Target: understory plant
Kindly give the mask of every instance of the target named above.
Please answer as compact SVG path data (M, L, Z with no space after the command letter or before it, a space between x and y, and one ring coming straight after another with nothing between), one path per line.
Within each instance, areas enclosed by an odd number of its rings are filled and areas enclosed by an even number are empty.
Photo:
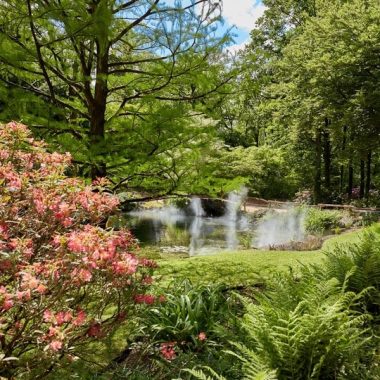
M233 358L223 354L223 349L236 332L240 303L221 285L195 285L187 280L182 281L175 281L164 288L156 288L156 292L166 295L161 298L161 302L146 308L140 314L141 336L134 343L130 344L130 350L124 362L113 368L113 374L117 373L122 377L133 379L136 374L145 370L146 372L145 378L154 379L188 378L190 374L184 373L183 369L196 364L209 363L219 371L230 373L234 371Z
M293 273L277 273L270 279L264 292L257 292L253 301L246 298L242 299L246 311L241 323L246 334L244 338L230 343L233 349L225 350L225 354L235 357L241 364L241 374L235 378L252 380L265 379L291 380L318 379L322 380L337 379L362 379L372 380L380 377L379 360L379 316L380 264L380 226L374 226L364 234L361 241L355 245L341 245L328 252L322 264L303 267L297 275ZM198 366L188 371L194 378L210 380L230 378L213 368Z
M323 265L314 269L322 276L326 278L336 278L342 286L345 285L346 290L358 293L365 291L361 304L359 305L362 312L366 312L372 314L372 324L378 328L380 327L380 225L378 224L366 230L357 244L345 245L336 246L331 252L327 252Z
M375 352L370 343L370 331L366 328L370 315L354 312L353 307L360 303L363 296L350 292L345 292L336 279L322 281L318 280L310 273L303 273L306 277L301 282L288 276L278 279L280 286L275 286L264 294L258 294L255 302L244 300L246 312L241 325L246 332L245 342L231 342L233 350L227 350L225 355L231 355L241 362L241 374L236 378L253 380L264 379L292 380L323 379L372 379L366 369L375 357ZM197 379L223 379L224 377L210 373L210 369L193 368L190 372Z
M81 179L66 177L64 173L70 164L70 154L49 153L44 142L34 140L26 126L14 122L0 126L0 377L44 378L59 365L78 360L86 347L90 347L92 342L104 339L113 331L128 320L137 303L143 303L151 299L145 292L151 281L152 261L138 258L132 253L135 245L131 235L127 230L111 231L98 226L118 205L118 199L102 191L103 179L87 186Z
M310 233L317 234L322 234L326 231L336 229L334 228L340 227L340 222L343 216L341 212L333 210L323 210L315 208L309 208L306 213L305 222L305 230Z

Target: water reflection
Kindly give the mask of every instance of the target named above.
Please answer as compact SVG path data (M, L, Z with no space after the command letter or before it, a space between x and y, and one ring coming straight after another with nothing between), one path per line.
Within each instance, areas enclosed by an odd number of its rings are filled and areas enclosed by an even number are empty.
M246 235L252 233L247 222L243 223L243 228L240 228L242 224L229 222L224 218L212 218L189 216L183 216L177 219L173 218L160 220L155 216L141 215L135 213L132 215L126 215L125 218L128 226L139 241L141 245L155 246L161 248L166 251L179 252L185 252L192 255L212 253L219 250L224 249L234 250L244 245L243 239L247 240Z
M247 241L252 240L252 225L247 218L240 214L240 207L241 197L233 196L228 202L225 216L217 218L215 217L206 217L199 198L192 198L190 205L191 214L187 215L182 211L172 206L155 209L137 211L128 213L125 217L125 223L131 230L142 246L145 245L158 247L167 252L185 252L192 256L194 255L211 253L225 249L232 250L239 248Z

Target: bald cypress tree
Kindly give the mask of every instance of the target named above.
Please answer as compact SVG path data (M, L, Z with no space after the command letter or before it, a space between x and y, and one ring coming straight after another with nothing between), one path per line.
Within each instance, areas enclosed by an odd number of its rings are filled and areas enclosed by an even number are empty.
M208 75L210 63L216 60L227 37L216 38L216 24L220 18L219 5L208 0L190 1L177 1L169 5L159 0L44 0L19 2L14 0L5 0L0 3L0 80L9 88L17 87L34 94L52 107L55 116L60 115L66 125L61 127L60 134L71 135L72 140L84 142L81 147L89 153L86 159L90 164L92 177L103 176L107 173L107 157L115 153L117 143L124 139L120 129L125 120L143 120L155 101L166 102L171 107L172 102L193 102L219 90L230 78ZM41 125L49 132L58 133L53 125Z

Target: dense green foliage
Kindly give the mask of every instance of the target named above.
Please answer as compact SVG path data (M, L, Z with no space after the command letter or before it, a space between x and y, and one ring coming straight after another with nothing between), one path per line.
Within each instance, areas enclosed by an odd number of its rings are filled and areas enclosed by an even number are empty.
M278 273L269 280L267 290L254 294L254 301L243 297L243 303L246 311L242 322L242 326L247 335L239 341L232 342L233 352L227 350L226 355L230 354L236 357L242 362L241 373L237 378L252 379L284 379L289 380L300 379L376 379L379 375L378 361L379 355L379 326L378 313L380 288L379 284L379 227L367 232L357 245L339 246L329 253L321 264L312 266L304 266L299 274L290 273ZM206 368L204 372L195 370L189 371L198 379L225 379ZM211 372L211 377L207 377L206 372Z
M201 173L207 178L209 169L202 171L201 157L211 150L214 138L210 128L213 124L205 112L204 98L213 101L223 97L233 73L224 68L222 49L229 39L228 35L218 37L215 32L220 20L220 7L210 1L202 0L196 4L189 1L176 2L171 5L149 0L125 2L120 0L80 1L27 1L21 4L11 0L0 3L0 120L21 119L58 148L71 151L79 174L92 177L108 175L113 181L115 189L123 185L160 194L187 188L193 178Z
M241 92L234 99L226 98L220 109L222 117L219 127L222 135L233 150L237 149L242 156L249 156L252 145L270 150L277 157L283 157L287 164L282 167L277 179L285 179L287 186L263 189L260 194L265 197L281 197L294 195L294 189L313 189L314 201L342 202L353 199L365 199L372 204L377 204L378 194L373 193L379 181L378 156L380 142L378 125L380 109L377 102L379 77L379 33L380 7L376 0L332 1L263 0L267 8L256 29L251 32L251 43L241 54L239 63L243 74L236 80ZM257 165L252 159L252 166Z
M305 223L305 228L307 232L312 233L322 234L326 231L331 231L340 226L340 221L342 217L341 213L338 211L323 210L311 208L306 212Z
M235 58L222 51L230 39L228 33L220 38L216 32L221 19L219 4L203 0L200 12L193 3L184 1L172 6L148 0L140 2L96 1L87 6L85 1L60 3L29 0L17 8L13 0L1 3L0 54L0 120L21 119L29 123L36 133L45 137L59 149L72 151L77 173L84 176L109 175L115 189L146 191L154 196L175 193L192 193L222 196L245 183L254 197L290 199L300 190L312 189L314 202L326 201L337 203L351 201L357 204L379 205L379 137L378 126L380 111L378 104L380 6L376 0L328 1L263 0L266 11L251 34L251 43ZM122 16L130 11L129 22Z

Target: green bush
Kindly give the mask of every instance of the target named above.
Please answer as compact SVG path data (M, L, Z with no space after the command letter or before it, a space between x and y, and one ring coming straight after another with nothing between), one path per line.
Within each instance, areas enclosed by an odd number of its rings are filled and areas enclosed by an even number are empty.
M185 281L173 283L165 293L165 300L159 304L149 308L144 319L145 331L153 342L181 342L181 346L194 348L203 345L205 341L215 336L218 326L225 321L231 316L230 309L232 305L232 300L223 290L222 285L200 285L196 286L192 285L190 281L186 280ZM203 341L198 338L201 333L206 334L206 339Z
M309 268L304 268L301 280L290 275L277 275L270 290L257 294L255 303L245 299L246 313L241 324L246 332L246 343L239 342L233 343L233 351L228 352L242 361L242 374L240 379L252 379L304 380L313 379L327 380L338 379L373 379L370 365L374 360L374 349L370 344L370 331L367 327L370 316L364 313L358 313L354 310L362 301L363 295L345 291L337 279L322 279ZM192 371L192 375L199 379L203 379L199 373Z
M334 229L340 226L340 221L343 216L341 212L337 211L326 210L322 210L315 208L311 208L307 210L305 221L305 228L307 232L311 233L322 234L326 231Z

